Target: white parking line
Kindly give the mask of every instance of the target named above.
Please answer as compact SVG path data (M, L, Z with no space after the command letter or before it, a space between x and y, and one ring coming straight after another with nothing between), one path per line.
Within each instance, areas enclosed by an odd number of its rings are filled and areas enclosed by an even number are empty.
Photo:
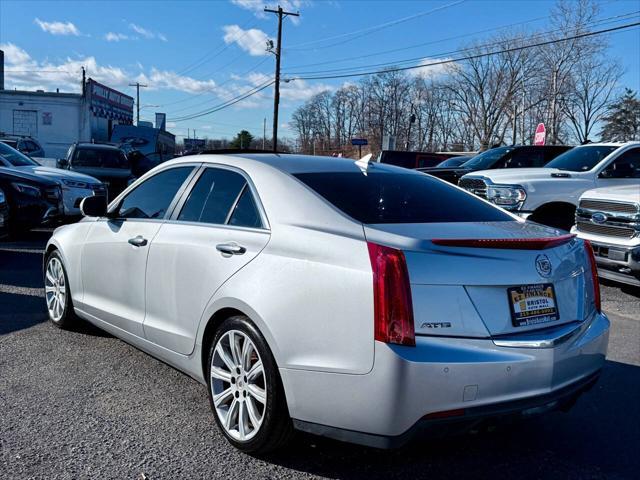
M0 293L14 294L19 295L31 296L40 297L44 297L44 288L35 288L14 286L12 285L0 284Z

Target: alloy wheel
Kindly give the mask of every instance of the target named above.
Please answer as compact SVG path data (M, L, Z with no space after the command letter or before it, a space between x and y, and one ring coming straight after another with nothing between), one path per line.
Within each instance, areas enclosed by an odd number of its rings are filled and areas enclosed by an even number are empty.
M266 379L263 362L253 341L244 333L238 330L231 330L224 333L216 343L210 366L211 386L214 407L219 420L226 433L234 439L242 442L251 440L258 432L263 422L266 410L267 400L267 390Z
M45 296L49 315L52 320L56 322L60 321L63 316L67 299L67 292L65 278L63 268L60 260L54 256L49 261L47 265L45 277Z

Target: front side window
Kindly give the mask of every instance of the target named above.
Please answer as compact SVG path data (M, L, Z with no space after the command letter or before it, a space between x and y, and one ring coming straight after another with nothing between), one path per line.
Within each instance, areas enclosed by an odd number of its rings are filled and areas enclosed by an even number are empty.
M604 178L640 178L640 148L634 148L625 152L616 159L599 175Z
M453 186L425 174L409 173L394 173L382 171L369 171L365 174L358 172L339 172L301 173L294 176L300 180L334 206L354 219L364 224L430 223L449 222L472 222L513 221L509 215L473 196L459 190Z
M560 155L544 166L547 168L556 168L562 170L578 172L587 171L591 170L607 156L620 147L614 146L589 145L574 148Z
M173 199L193 169L193 167L190 166L186 167L178 167L162 171L146 180L127 195L119 205L117 218L147 219L160 219L164 217Z
M463 164L464 168L467 168L477 170L481 170L493 168L494 164L500 160L506 155L513 150L513 147L497 147L486 151L475 156L470 160Z
M244 177L238 173L229 170L216 168L207 168L198 180L192 190L179 215L178 220L222 225L226 224L238 226L253 227L261 227L261 221L250 190Z
M506 163L504 168L524 168L539 167L544 164L544 149L539 147L534 147L530 148L523 148L515 150Z

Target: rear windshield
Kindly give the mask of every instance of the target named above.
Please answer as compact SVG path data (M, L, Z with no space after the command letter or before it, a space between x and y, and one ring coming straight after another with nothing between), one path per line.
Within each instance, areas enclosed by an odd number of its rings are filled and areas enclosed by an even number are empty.
M125 169L129 167L126 157L122 151L118 149L92 148L77 148L73 161L73 167L80 167L114 168L120 168Z
M557 169L577 172L584 171L588 171L592 169L603 159L619 147L617 146L597 146L584 146L574 148L560 155L544 166L547 168L557 168Z
M17 150L7 142L2 141L0 144L0 156L2 158L0 162L0 166L11 166L15 167L30 166L38 166L39 164L33 160Z
M379 172L370 171L365 174L358 172L338 172L302 173L295 176L337 208L354 219L365 224L463 222L513 221L510 216L496 208L446 183L424 174Z

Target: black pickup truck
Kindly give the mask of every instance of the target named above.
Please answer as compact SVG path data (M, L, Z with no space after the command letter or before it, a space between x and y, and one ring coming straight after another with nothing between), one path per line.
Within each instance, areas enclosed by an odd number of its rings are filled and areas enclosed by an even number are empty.
M418 170L437 177L457 185L459 179L464 175L473 171L507 168L525 168L542 167L559 155L572 148L571 146L558 145L548 146L507 146L492 148L475 156L459 167L449 168L418 168Z

